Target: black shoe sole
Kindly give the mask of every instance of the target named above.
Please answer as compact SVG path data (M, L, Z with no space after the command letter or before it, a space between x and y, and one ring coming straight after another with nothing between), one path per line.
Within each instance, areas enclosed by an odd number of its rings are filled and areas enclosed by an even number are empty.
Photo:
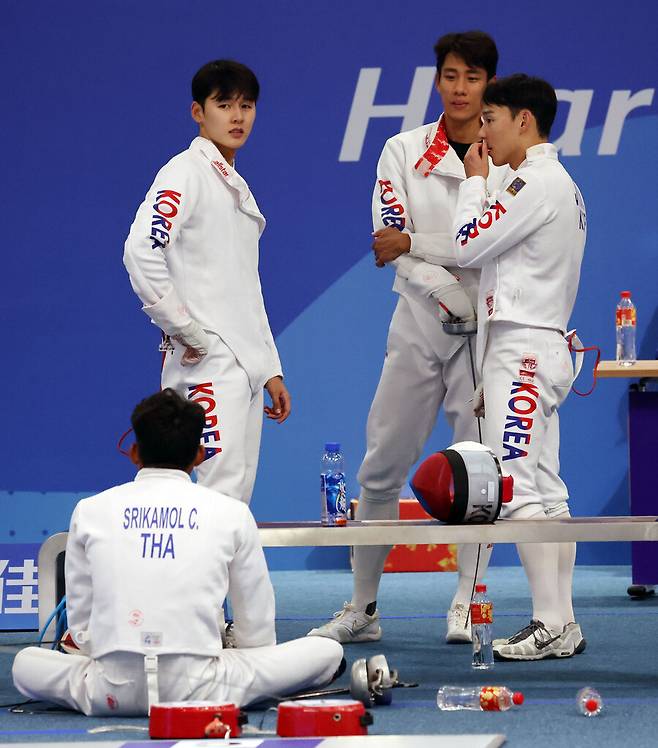
M521 660L518 658L509 658L504 656L500 654L494 649L494 660L499 661L535 661L533 660ZM574 651L574 655L583 653L586 650L587 644L586 640L583 637L577 646ZM536 658L539 659L565 659L565 657L559 657L553 654L542 658Z
M577 646L574 651L574 654L580 654L584 652L586 648L587 644L586 640L583 637L580 642Z
M577 653L580 653L575 650L572 654L564 655L560 655L553 653L551 653L541 657L509 657L501 654L494 649L494 661L515 662L526 662L550 659L567 659Z

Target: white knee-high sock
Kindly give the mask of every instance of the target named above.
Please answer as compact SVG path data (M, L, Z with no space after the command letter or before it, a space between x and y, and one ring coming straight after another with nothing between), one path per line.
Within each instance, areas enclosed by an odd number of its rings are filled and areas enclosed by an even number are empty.
M573 608L573 574L576 556L576 542L558 544L558 585L559 609L565 624L576 620ZM565 501L546 510L547 518L567 518L571 516L567 502Z
M388 545L385 546L354 546L354 588L352 600L352 605L358 610L364 611L367 605L376 600L381 576L386 558L392 546ZM399 500L389 501L375 500L361 495L359 502L356 518L360 520L394 520L399 518Z
M573 608L573 574L576 556L576 542L558 544L559 553L558 574L558 594L561 614L565 624L571 622L575 622L575 614Z
M556 543L524 543L516 545L517 550L527 577L532 597L533 609L533 618L541 621L549 628L555 631L561 631L566 622L562 617L560 606L558 582L559 550ZM547 519L546 515L542 506L537 504L526 504L509 513L509 519L529 519L538 520Z
M479 560L478 557L478 544L460 544L457 548L458 579L457 588L451 603L451 609L458 604L468 606L471 601L477 564L477 583L482 580L487 569L493 548L493 544L480 544Z
M556 631L561 631L565 624L560 610L558 588L558 574L559 550L556 543L523 543L516 546L529 582L533 605L533 618L542 621L547 627Z

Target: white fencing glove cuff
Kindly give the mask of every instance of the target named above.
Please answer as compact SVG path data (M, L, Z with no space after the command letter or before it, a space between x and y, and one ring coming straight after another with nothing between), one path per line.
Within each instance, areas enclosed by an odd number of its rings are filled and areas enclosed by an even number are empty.
M445 287L458 283L457 279L447 270L441 266L437 265L433 265L424 261L418 261L408 257L408 263L406 264L408 283L413 290L420 295L426 297L430 297L441 291ZM411 262L414 263L412 267Z
M431 295L438 301L441 321L452 321L455 317L465 322L475 320L476 316L475 311L472 304L460 283L456 279L452 285L443 288Z
M181 359L181 365L188 366L197 364L207 355L209 348L209 337L199 323L192 319L182 328L179 333L173 336L175 340L186 346L186 350Z
M473 401L473 410L474 414L477 418L481 418L485 416L484 390L481 382L476 388L474 392Z
M397 274L404 279L409 279L412 272L418 265L424 264L422 260L412 257L408 254L403 254L393 261Z
M189 324L191 318L184 304L172 286L165 296L152 305L145 305L142 309L164 333L173 337L181 333L184 327Z
M408 286L421 296L428 298L434 298L439 304L440 317L442 321L452 321L452 318L458 318L464 321L475 320L475 312L471 303L463 288L455 276L443 267L425 262L419 262L411 270L408 277Z
M197 364L208 354L209 340L208 336L199 323L192 319L183 303L172 286L165 296L153 305L144 306L143 310L163 332L187 347L181 359L181 365L186 366Z

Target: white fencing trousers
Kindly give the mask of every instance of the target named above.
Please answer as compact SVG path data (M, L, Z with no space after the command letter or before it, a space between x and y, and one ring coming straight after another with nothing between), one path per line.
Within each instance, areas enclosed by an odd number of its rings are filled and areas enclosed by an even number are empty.
M320 688L329 683L338 668L343 656L342 646L333 640L321 637L305 637L278 645L248 649L227 649L215 658L186 655L158 655L159 701L210 700L218 703L233 703L241 707L267 698L285 696L310 688ZM93 716L145 716L148 712L147 688L143 656L138 653L114 653L95 660L81 655L73 655L35 647L29 647L20 651L15 658L12 671L15 687L28 698L49 701Z
M483 364L483 382L485 403L484 442L500 458L503 473L514 476L514 497L511 503L503 505L501 516L511 518L523 508L536 505L536 510L545 512L568 499L567 488L559 476L559 421L557 409L567 396L573 380L573 365L566 340L558 331L520 326L505 322L492 322L489 329Z
M436 422L439 409L442 404L447 421L453 432L453 441L478 440L477 423L472 411L473 386L467 347L462 337L449 336L442 332L438 315L436 314L437 339L433 346L420 329L407 298L400 296L392 318L387 341L387 352L377 390L369 412L366 435L367 451L357 476L363 495L375 500L397 501L413 464L417 461ZM423 301L430 305L430 300L420 299L418 305Z
M165 352L162 373L162 389L170 387L187 399L197 402L205 409L206 421L201 443L206 450L206 460L196 468L198 483L249 504L251 498L258 463L263 417L263 390L253 395L246 372L239 364L234 355L218 335L208 333L211 340L208 354L195 366L181 366L180 361L185 347L174 341L174 352Z
M400 296L389 329L386 356L377 390L370 409L367 425L367 452L358 474L361 492L357 516L358 520L395 519L399 516L398 501L412 465L417 461L436 422L439 408L443 405L446 418L453 431L453 441L478 440L477 423L472 411L473 384L467 347L462 337L448 336L442 330L435 302L428 299L412 300L413 308L405 296ZM375 600L386 557L391 547L387 546L356 546L354 550L354 586L352 603L359 611ZM474 566L477 544L458 548L459 559L468 559L467 567ZM472 580L470 576L467 584L458 587L468 588L467 599L457 601L469 603ZM431 340L424 334L423 329L434 332Z

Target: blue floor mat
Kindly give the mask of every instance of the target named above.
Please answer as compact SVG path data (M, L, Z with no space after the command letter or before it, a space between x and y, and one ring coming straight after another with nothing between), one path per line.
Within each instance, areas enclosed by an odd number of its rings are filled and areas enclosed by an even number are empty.
M401 680L419 682L418 689L395 689L392 706L373 708L374 723L369 734L505 733L510 746L583 748L627 744L638 746L658 745L654 724L658 711L658 597L632 601L625 592L631 578L629 567L577 567L574 582L575 611L588 645L584 654L561 660L498 663L486 676L471 670L469 645L445 645L445 613L454 591L455 574L384 574L378 603L384 636L380 642L346 646L348 664L356 658L384 652L391 666L399 670ZM351 595L352 575L346 571L281 571L271 573L277 596L277 628L280 641L304 635L311 628L326 621ZM91 736L87 730L100 726L146 726L146 719L99 719L63 712L15 715L2 708L0 712L0 742L75 742L83 740L137 740L145 736L125 729ZM488 589L494 604L494 635L507 636L527 624L530 614L529 592L524 574L520 568L495 567L488 570ZM522 691L526 700L522 707L506 713L440 712L436 706L436 690L443 684L480 685L490 683ZM22 643L36 639L33 634L0 634L0 704L23 701L11 684L10 672L13 655ZM605 708L600 716L588 720L576 710L575 695L582 686L592 686L601 693ZM274 730L275 713L251 710L249 723ZM349 670L336 685L347 685Z

